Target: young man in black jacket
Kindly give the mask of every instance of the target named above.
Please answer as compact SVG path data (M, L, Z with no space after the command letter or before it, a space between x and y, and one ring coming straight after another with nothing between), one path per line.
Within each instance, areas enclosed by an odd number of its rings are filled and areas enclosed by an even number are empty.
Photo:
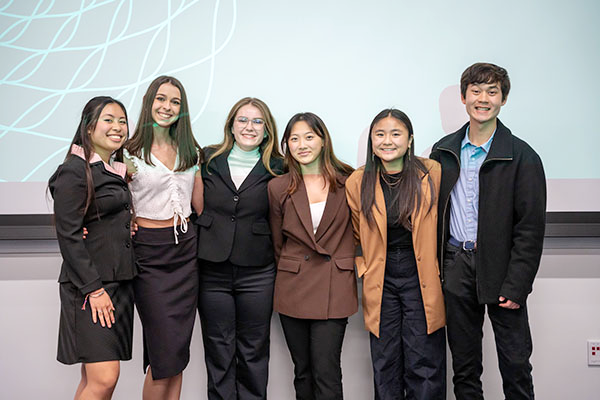
M486 308L493 327L505 397L512 400L534 398L530 359L532 351L532 343L528 320L526 301L538 269L543 246L546 203L546 183L541 159L529 145L515 136L497 117L507 98L510 88L510 81L506 70L493 64L476 63L465 70L461 78L461 99L470 118L469 122L456 132L443 138L432 147L431 158L442 164L442 178L439 197L438 234L439 254L447 312L448 339L452 355L454 375L454 391L457 399L484 400L480 377L482 373L482 327Z

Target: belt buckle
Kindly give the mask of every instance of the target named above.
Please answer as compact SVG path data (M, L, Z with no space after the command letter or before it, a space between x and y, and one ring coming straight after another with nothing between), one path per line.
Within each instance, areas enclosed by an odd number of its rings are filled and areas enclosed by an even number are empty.
M462 248L464 251L468 251L470 252L476 250L476 241L464 241L462 244Z

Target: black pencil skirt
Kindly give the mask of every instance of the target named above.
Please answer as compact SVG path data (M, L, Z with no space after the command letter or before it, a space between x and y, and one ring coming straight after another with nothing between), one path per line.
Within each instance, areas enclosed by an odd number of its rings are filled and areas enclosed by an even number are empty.
M196 228L195 224L189 224L187 233L182 233L179 229L178 244L175 244L173 228L159 228L153 229L140 227L133 239L135 255L138 266L138 274L134 280L135 301L143 329L144 357L144 372L150 365L153 379L163 379L178 375L189 363L191 338L196 314L199 282L196 252L197 247Z
M130 360L132 356L133 308L133 288L131 280L111 282L103 282L103 286L110 297L114 307L115 322L111 328L101 326L100 322L93 324L89 300L85 310L81 309L86 297L71 282L61 283L59 288L61 307L58 343L57 360L63 364L87 363L120 360Z

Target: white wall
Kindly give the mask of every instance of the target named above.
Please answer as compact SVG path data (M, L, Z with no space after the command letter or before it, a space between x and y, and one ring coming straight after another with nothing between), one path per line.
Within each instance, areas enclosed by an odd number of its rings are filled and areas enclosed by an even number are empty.
M537 398L545 400L563 399L584 400L596 400L600 391L600 368L587 367L586 348L587 339L600 339L600 319L597 314L600 301L600 249L557 250L549 249L544 252L540 273L529 301L530 319L534 339L533 372ZM13 400L38 398L51 399L64 399L72 397L78 380L79 366L65 366L55 361L59 310L57 277L60 264L60 256L54 253L33 255L21 254L5 254L0 257L0 319L2 326L0 333L0 397ZM367 332L363 329L361 313L350 319L342 354L344 391L346 400L363 400L372 398L372 379ZM277 400L293 399L292 364L282 335L278 318L273 317L269 388L269 398ZM136 317L133 360L122 363L121 377L115 393L114 399L132 399L141 398L142 381L141 327ZM200 327L197 322L193 338L191 362L185 372L182 399L206 399L206 383ZM486 320L484 346L484 388L487 399L503 399L491 329ZM449 380L449 399L454 399L451 393L452 386Z
M491 61L508 69L513 87L499 118L540 154L549 180L560 180L557 191L549 188L549 211L599 211L600 204L588 190L600 192L599 136L594 117L600 107L598 71L600 67L600 2L596 0L547 1L543 0L468 1L322 0L286 1L262 0L172 0L149 3L143 0L83 1L28 1L0 1L0 89L4 100L0 109L0 192L12 193L11 201L0 201L0 214L47 213L43 199L44 184L63 159L86 101L94 95L111 95L123 101L129 113L130 131L134 129L146 87L160 74L175 75L186 87L194 133L202 146L222 141L224 121L231 106L243 96L257 96L269 104L281 132L291 116L300 111L314 111L324 120L332 136L337 156L355 166L363 165L365 156L357 157L359 136L380 110L394 106L408 113L415 129L415 150L419 153L467 120L457 87L463 69L477 61ZM568 202L553 200L563 193L571 194ZM34 189L26 183L43 183Z

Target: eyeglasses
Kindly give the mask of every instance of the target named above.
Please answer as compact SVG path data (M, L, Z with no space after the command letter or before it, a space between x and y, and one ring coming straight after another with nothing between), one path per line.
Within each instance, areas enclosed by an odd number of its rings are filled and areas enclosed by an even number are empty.
M259 129L263 127L264 127L265 121L262 119L258 118L250 119L246 117L241 116L241 117L236 118L236 122L240 125L246 126L248 123L250 121L255 129Z

